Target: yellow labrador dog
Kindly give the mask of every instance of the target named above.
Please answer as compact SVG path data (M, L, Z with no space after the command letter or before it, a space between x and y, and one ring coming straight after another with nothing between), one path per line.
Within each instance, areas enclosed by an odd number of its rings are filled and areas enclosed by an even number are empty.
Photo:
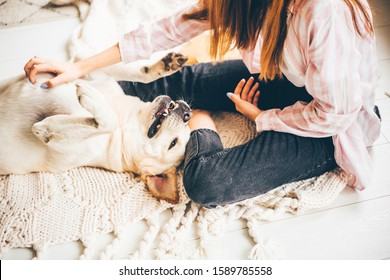
M48 78L44 76L33 85L23 76L0 85L0 174L21 174L40 171L57 172L83 166L97 167L118 172L130 171L139 174L146 183L152 195L172 203L177 203L179 198L176 186L176 168L183 159L190 132L187 123L191 116L191 108L183 101L173 101L167 96L159 96L152 102L144 102L136 97L126 96L113 78L101 78L90 81L82 80L48 89L41 89L39 84ZM154 65L143 69L143 74L162 76L171 74L179 69L185 62L185 58L175 54L169 54L170 60L165 57Z

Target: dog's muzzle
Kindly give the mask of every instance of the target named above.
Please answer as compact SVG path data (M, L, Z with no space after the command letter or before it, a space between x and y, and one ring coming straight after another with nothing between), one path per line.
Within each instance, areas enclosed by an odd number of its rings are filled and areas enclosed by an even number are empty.
M186 102L180 100L176 102L172 101L169 96L158 96L154 102L158 102L156 112L154 116L154 120L148 130L147 134L150 139L155 136L161 127L162 123L172 114L178 115L182 119L184 123L188 122L192 115L191 109Z

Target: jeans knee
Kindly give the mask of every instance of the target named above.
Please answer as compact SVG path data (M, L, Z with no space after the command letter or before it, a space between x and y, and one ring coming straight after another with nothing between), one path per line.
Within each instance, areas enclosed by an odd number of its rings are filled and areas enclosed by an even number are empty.
M191 200L202 206L209 208L216 207L218 203L212 198L216 197L212 194L214 188L213 181L211 177L210 171L208 172L198 161L194 161L184 169L183 180L185 189L188 196Z

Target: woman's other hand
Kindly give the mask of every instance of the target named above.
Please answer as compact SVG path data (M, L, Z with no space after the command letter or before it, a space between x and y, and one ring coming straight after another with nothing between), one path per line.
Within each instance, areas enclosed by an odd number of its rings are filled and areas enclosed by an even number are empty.
M236 110L248 118L254 121L258 115L262 112L257 106L260 93L259 89L258 91L259 84L257 81L253 86L254 78L252 77L247 80L243 79L238 83L233 93L227 93L227 95L235 104Z
M30 59L24 67L25 74L29 78L30 82L34 84L36 81L36 75L39 73L52 73L56 76L40 85L43 88L49 88L68 82L75 80L83 75L81 69L77 63L64 62L60 62L47 59L39 57L34 57Z

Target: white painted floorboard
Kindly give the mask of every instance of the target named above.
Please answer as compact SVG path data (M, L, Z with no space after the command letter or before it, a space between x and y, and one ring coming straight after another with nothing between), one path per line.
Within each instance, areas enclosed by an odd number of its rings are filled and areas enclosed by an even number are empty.
M0 81L23 73L23 67L28 60L34 56L41 56L59 60L68 60L67 47L68 41L73 31L79 23L78 19L73 18L50 22L40 23L0 29Z

